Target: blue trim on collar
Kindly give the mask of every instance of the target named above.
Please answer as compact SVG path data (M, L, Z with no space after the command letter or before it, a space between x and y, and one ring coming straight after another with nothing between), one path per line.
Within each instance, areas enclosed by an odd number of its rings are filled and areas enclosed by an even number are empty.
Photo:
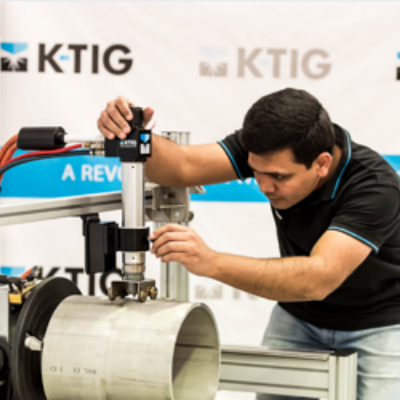
M351 145L350 136L348 132L346 130L345 133L347 137L348 152L348 156L346 162L341 171L338 177L332 194L331 199L333 199L334 198L338 187L342 176L346 168L350 161L351 157Z
M229 150L226 146L222 141L217 142L221 145L229 157L235 169L238 176L241 180L245 180L244 179L233 157Z

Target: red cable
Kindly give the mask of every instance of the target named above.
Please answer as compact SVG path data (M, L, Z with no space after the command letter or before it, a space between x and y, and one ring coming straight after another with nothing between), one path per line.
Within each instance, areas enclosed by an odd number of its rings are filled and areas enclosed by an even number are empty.
M74 149L80 148L83 146L80 144L76 144L78 145L73 145L62 149L47 151L43 151L31 152L14 158L2 164L2 168L3 167L17 160L23 159L28 157L44 155L55 154L59 154L67 152Z
M4 156L10 147L17 142L18 138L18 134L12 137L7 141L6 142L0 150L0 166L1 164Z
M33 272L33 268L31 268L29 269L23 273L20 277L21 279L25 279L27 276Z
M16 143L15 143L11 145L5 153L0 164L0 168L1 167L11 160L13 156L17 149L17 147Z

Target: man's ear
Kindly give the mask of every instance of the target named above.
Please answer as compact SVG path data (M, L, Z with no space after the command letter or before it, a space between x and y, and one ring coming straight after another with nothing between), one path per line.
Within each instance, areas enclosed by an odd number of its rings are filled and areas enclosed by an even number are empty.
M326 177L328 175L330 167L332 163L333 158L332 155L327 152L323 152L325 153L321 153L313 163L316 169L318 175L322 178Z

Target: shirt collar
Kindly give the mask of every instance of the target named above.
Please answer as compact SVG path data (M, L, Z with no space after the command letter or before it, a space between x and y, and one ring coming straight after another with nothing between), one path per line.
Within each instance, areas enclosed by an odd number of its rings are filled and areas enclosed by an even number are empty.
M322 187L317 190L313 192L307 197L299 203L294 206L294 207L306 205L313 205L317 204L322 201L328 201L334 199L341 181L344 173L351 159L351 138L349 133L345 130L339 126L334 124L335 131L337 131L337 134L341 135L342 143L342 152L340 160L335 172L328 182L325 183Z

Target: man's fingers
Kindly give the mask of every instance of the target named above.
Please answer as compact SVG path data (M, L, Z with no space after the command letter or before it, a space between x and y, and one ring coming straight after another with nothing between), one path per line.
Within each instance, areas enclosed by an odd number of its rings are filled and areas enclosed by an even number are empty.
M154 241L157 240L158 237L170 231L173 232L185 232L189 229L188 228L177 224L168 224L164 226L155 231L150 235L150 239Z
M158 257L162 257L170 253L186 253L189 249L189 244L186 242L169 242L167 243L166 243L157 250L156 255Z
M98 121L98 128L102 134L106 137L111 140L115 138L115 134L105 127L100 118Z
M133 117L129 107L135 107L134 103L130 102L126 97L120 96L116 99L115 104L119 111L124 117L127 120L131 120Z
M158 238L154 243L151 250L152 253L156 253L158 249L166 243L171 242L182 242L187 241L187 237L186 232L168 232L158 237Z
M146 127L149 122L150 122L153 117L154 113L154 110L152 108L148 107L143 110L143 116L144 120L143 122L143 126Z
M111 139L116 136L124 140L131 131L130 124L126 121L131 121L133 117L130 107L134 107L136 105L124 96L119 96L117 99L108 103L106 109L102 112L98 121L98 127L101 133L108 138ZM146 126L152 119L154 113L154 109L147 107L143 112L143 119L144 117L143 125Z
M131 131L130 127L128 123L124 117L116 107L112 105L109 105L106 110L108 114L109 117L119 129L119 134L118 136L122 139L126 138L126 135Z
M177 262L183 264L184 260L184 253L169 253L161 258L161 261L165 263L175 261L173 262Z
M120 134L120 129L108 115L107 111L105 110L100 114L100 118L99 118L102 124L107 130L112 132L114 135L119 136Z

